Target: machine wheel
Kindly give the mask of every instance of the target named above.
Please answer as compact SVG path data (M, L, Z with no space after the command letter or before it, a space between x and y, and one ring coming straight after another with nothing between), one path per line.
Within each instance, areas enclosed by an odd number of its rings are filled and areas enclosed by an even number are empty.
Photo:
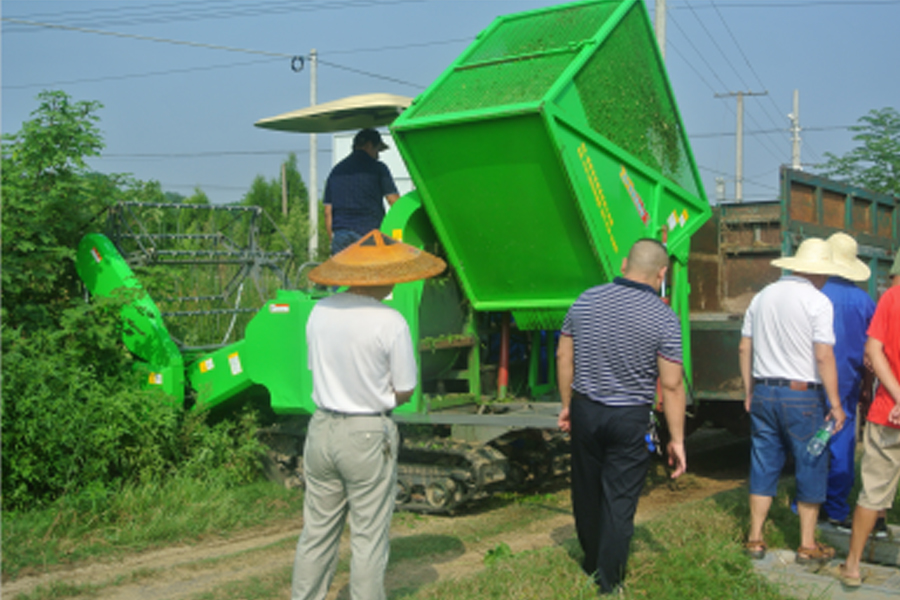
M411 497L411 493L410 486L404 481L398 480L396 489L395 504L399 507L409 502Z
M453 499L454 494L456 490L456 484L450 479L444 479L444 480L432 482L426 488L425 492L426 500L430 507L440 510L448 506Z

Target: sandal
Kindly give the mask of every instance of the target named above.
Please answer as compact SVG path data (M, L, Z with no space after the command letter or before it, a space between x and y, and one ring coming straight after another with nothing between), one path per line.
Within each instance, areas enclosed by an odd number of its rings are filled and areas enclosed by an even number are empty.
M766 556L767 546L763 540L753 541L749 540L743 544L744 551L750 558L758 560L762 559Z
M856 588L862 586L862 575L853 577L845 574L845 563L832 568L832 574L845 586L849 588Z
M803 547L798 548L795 560L797 564L821 563L829 561L835 556L835 549L822 543L817 542L815 547L811 548Z

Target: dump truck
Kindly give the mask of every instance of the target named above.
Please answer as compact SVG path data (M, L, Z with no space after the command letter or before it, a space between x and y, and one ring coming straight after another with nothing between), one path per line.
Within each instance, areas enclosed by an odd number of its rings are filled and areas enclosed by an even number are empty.
M693 350L693 427L705 421L741 434L749 433L749 423L741 405L744 399L737 352L744 313L755 294L781 276L781 270L769 264L774 258L793 255L801 242L808 237L826 238L837 231L847 232L858 241L858 257L870 267L873 276L859 285L876 301L890 284L889 272L900 243L900 198L876 192L783 166L779 176L779 198L771 201L716 204L711 217L694 236L690 258L690 332Z
M404 433L397 494L397 507L442 513L499 490L537 484L567 472L567 441L555 426L560 406L555 393L555 349L558 331L568 308L584 290L619 276L622 260L636 240L650 237L664 242L672 260L663 295L681 321L687 386L692 380L689 259L692 238L712 215L643 1L589 0L497 18L440 77L399 114L390 114L390 130L415 186L392 206L380 227L383 233L443 257L450 267L436 278L397 285L386 303L405 316L417 348L421 383L410 401L393 412ZM161 388L172 401L203 409L240 403L252 390L262 390L279 421L261 433L271 448L272 470L287 482L300 480L305 417L315 412L304 334L306 321L316 302L332 290L283 286L248 319L241 338L210 349L175 342L166 325L171 321L146 294L128 307L125 342L140 359L143 385ZM124 286L140 297L142 287L130 271L123 240L145 239L132 227L116 242L100 233L86 236L78 250L78 271L92 294L107 295ZM289 114L260 121L259 126L298 132L323 130ZM332 114L332 123L378 125L373 110ZM217 236L218 250L198 251L193 260L229 257L234 240ZM255 250L242 268L246 274L272 263ZM140 256L151 263L164 257L147 241ZM212 234L181 232L166 238L199 241Z

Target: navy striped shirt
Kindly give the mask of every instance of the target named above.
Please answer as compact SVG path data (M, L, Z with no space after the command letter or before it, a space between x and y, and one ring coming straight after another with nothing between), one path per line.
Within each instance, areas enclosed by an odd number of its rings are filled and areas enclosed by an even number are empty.
M663 302L651 286L618 277L613 282L588 289L575 301L566 316L560 333L573 337L575 366L573 389L591 399L605 404L622 406L653 403L656 393L658 374L657 357L680 364L682 360L681 328L678 318L668 305Z

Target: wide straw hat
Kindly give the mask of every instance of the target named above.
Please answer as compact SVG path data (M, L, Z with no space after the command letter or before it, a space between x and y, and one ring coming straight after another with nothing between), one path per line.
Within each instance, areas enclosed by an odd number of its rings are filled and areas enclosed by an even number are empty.
M430 277L441 273L446 267L446 263L441 259L425 251L386 236L377 230L373 230L351 245L310 271L307 277L312 281L323 285L342 286L379 286L407 282Z
M869 279L871 275L871 270L867 265L857 258L858 245L855 239L846 233L838 232L828 237L827 242L831 245L833 256L833 261L837 264L841 271L839 275L849 280L857 282L865 281Z
M794 256L776 259L771 261L772 266L807 274L834 275L840 275L840 268L833 260L831 245L827 242L819 238L808 238L801 243Z

